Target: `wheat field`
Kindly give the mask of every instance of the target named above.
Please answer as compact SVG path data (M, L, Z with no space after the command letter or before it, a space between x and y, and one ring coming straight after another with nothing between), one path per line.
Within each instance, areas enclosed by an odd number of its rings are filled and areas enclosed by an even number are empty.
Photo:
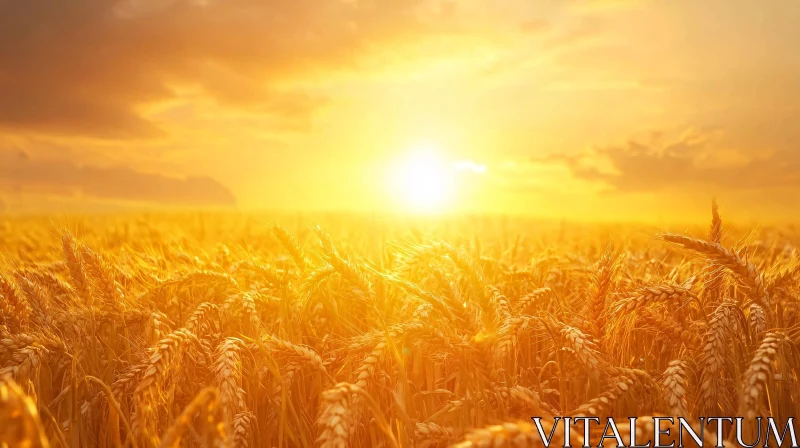
M792 228L739 229L724 222L713 204L708 225L675 233L613 225L547 225L516 219L468 217L425 221L355 217L262 217L230 213L100 215L71 220L46 217L8 217L0 227L0 446L126 447L181 446L258 447L329 447L544 446L530 417L541 416L547 429L557 416L641 417L636 426L652 435L652 416L747 416L745 434L754 434L753 416L772 416L783 422L800 408L798 282L800 235ZM572 446L583 444L583 432L577 427L571 435ZM595 446L604 426L591 430L591 444ZM554 446L560 446L564 436L559 429ZM619 425L624 437L631 425Z

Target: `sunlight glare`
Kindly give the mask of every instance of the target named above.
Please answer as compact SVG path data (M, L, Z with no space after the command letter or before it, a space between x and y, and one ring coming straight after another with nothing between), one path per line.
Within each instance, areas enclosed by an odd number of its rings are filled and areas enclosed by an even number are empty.
M439 154L436 147L432 145L421 145L415 149L407 159L399 164L394 177L395 189L405 203L411 210L430 212L442 210L450 199L454 189L453 169Z

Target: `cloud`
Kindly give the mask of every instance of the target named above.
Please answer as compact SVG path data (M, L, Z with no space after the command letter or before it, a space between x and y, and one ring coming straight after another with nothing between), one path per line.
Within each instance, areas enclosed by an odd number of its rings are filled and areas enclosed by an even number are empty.
M175 178L157 174L142 173L126 167L118 166L105 167L87 166L79 166L63 161L39 161L31 159L25 152L0 152L0 189L19 193L28 192L47 195L66 196L82 195L96 198L174 204L233 205L237 200L228 189L212 178L200 177Z
M401 0L374 2L354 2L339 0L70 0L0 1L0 122L0 130L79 135L111 139L144 139L162 136L165 131L145 114L145 106L177 98L181 89L198 89L225 106L246 108L250 112L277 116L292 115L291 123L301 122L325 103L285 86L299 80L317 80L336 70L352 70L362 65L366 56L385 44L420 40L446 29L433 27L430 21L453 15L446 7L431 10L429 0Z
M700 131L692 129L671 140L662 132L655 132L644 142L634 140L618 145L595 147L576 153L558 153L532 159L533 163L546 165L553 164L565 166L575 178L602 183L613 190L626 193L649 192L672 188L702 188L708 190L738 191L760 189L791 189L800 188L800 154L790 149L758 150L734 150L720 130Z

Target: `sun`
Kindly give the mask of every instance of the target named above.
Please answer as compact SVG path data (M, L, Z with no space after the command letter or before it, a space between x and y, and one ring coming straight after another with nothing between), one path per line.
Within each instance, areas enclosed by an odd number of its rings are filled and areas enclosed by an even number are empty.
M441 151L434 145L426 144L414 148L406 158L397 164L393 178L395 192L406 207L414 211L429 212L441 211L448 205L454 191L454 181L452 168L441 155Z

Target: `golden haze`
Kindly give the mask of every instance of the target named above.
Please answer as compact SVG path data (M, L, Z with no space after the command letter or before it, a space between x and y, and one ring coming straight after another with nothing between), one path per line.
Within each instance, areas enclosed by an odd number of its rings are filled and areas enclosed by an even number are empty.
M544 447L530 416L541 416L547 434L558 416L640 417L639 425L621 424L616 445L626 445L635 429L643 440L653 439L656 416L683 416L697 428L699 416L746 416L741 432L747 442L755 439L757 415L783 422L800 408L800 322L796 214L800 200L800 51L799 1L484 0L0 0L0 447L232 447ZM600 426L569 434L574 445L607 442ZM721 435L729 442L737 436L728 425ZM705 444L717 442L707 426Z
M723 199L733 219L791 220L798 205L800 62L794 43L800 40L800 5L794 0L639 1L575 0L548 2L526 0L478 1L415 0L403 1L144 0L0 2L0 200L7 211L102 210L126 207L232 205L242 210L393 212L414 211L395 196L389 181L394 165L421 145L434 144L449 163L468 161L487 168L481 175L464 176L446 204L450 212L522 214L557 219L701 221L709 197Z

